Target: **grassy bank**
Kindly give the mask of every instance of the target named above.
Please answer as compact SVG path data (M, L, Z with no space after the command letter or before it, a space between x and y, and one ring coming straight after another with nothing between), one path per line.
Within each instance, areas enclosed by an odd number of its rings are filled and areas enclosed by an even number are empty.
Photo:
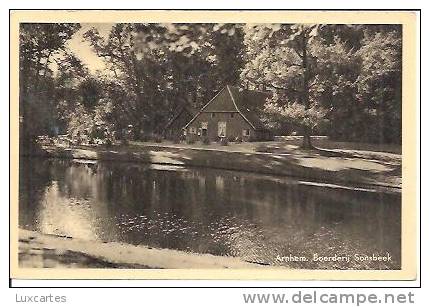
M289 176L304 180L335 184L346 184L351 186L363 188L377 186L401 190L401 155L393 153L347 149L340 149L318 148L314 150L302 150L296 145L283 142L266 142L264 143L245 143L226 146L215 145L207 146L196 144L187 145L166 143L162 144L140 143L133 143L127 146L113 146L108 148L98 147L75 147L71 148L56 146L46 146L36 155L54 158L80 159L137 162L196 167L204 167L252 172L280 176Z

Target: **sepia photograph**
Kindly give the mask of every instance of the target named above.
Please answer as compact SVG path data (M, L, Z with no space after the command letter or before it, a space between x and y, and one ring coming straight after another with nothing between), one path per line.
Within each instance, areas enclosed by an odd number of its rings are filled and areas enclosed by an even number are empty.
M61 269L63 276L78 269L102 269L111 272L127 269L139 272L171 269L202 270L218 269L229 272L240 268L262 278L273 271L283 278L293 272L311 271L317 276L321 271L400 272L408 269L410 279L415 273L415 235L409 229L416 228L415 220L409 217L416 209L414 199L415 147L413 116L406 122L404 115L416 105L414 99L404 99L414 85L406 87L407 77L415 69L408 59L416 54L405 43L405 22L384 22L383 18L350 22L328 22L326 18L300 21L296 18L259 18L226 18L203 18L189 21L185 18L145 18L145 12L134 12L138 18L126 22L108 17L102 22L104 12L98 12L99 19L83 18L83 23L60 17L55 20L20 19L16 24L16 68L16 101L10 101L17 109L16 128L17 159L16 176L16 226L13 231L11 256L16 257L17 270L36 269ZM405 138L411 138L408 155L405 159Z

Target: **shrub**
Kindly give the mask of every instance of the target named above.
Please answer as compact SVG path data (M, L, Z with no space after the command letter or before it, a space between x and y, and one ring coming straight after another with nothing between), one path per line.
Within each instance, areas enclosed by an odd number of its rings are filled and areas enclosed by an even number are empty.
M223 146L227 146L229 143L228 139L226 137L222 137L220 140L220 144Z
M274 135L271 133L267 135L265 139L265 140L270 141L274 141L275 139Z
M203 145L209 145L210 143L210 141L208 137L206 136L207 137L202 137L201 141Z
M156 143L160 143L162 142L162 138L161 135L157 134L155 134L153 135L153 139Z
M241 137L240 136L236 136L238 137L235 137L234 142L237 143L241 143L243 141Z
M141 141L146 142L150 141L151 140L151 136L147 134L142 134L141 139Z
M180 137L176 135L172 137L172 140L173 144L177 144L180 143Z
M192 138L187 138L186 143L189 144L194 144L195 142L196 141Z

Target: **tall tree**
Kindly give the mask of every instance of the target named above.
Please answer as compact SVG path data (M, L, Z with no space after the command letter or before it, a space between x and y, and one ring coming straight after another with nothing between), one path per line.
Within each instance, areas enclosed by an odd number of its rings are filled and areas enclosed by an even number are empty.
M24 23L20 25L20 97L19 101L20 105L21 131L21 140L27 145L35 141L35 136L52 133L57 118L55 100L53 99L55 88L51 66L56 56L66 50L66 43L79 28L80 24L38 24Z
M257 25L247 29L245 40L251 55L247 58L252 59L247 64L242 74L245 83L250 83L255 87L272 90L274 94L266 106L267 115L277 121L293 122L301 131L303 135L303 148L312 148L310 136L314 128L321 123L325 116L326 112L316 98L317 88L320 79L316 68L319 49L319 35L320 25Z
M99 56L104 58L114 77L126 88L130 98L127 107L131 110L129 122L133 125L136 137L140 137L142 132L160 132L177 107L187 103L195 107L199 107L210 99L219 88L227 83L236 83L239 77L239 68L242 64L241 57L242 33L239 25L193 24L118 24L113 27L109 37L105 40L94 28L87 32L85 36Z
M351 141L400 142L401 110L401 30L398 26L384 25L258 25L245 28L246 64L241 76L245 86L272 91L273 95L266 105L267 115L265 119L271 127L294 125L304 134L303 147L312 148L309 135L317 129L336 139Z
M214 24L213 27L209 27L209 36L203 44L210 44L209 48L209 56L213 58L215 69L215 74L214 76L218 81L221 87L227 84L236 85L240 83L240 74L244 65L244 58L245 48L243 40L244 40L243 24Z
M126 107L131 111L126 113L133 127L136 137L140 137L142 132L153 132L158 130L160 113L166 108L166 89L171 88L172 78L169 66L170 55L172 51L190 55L197 44L191 42L183 32L190 29L186 26L178 29L159 24L115 24L106 40L98 33L96 29L92 29L84 35L99 56L104 58L109 68L115 77L127 91L129 100Z
M369 124L366 138L374 142L383 143L401 143L402 87L402 49L401 28L395 25L377 29L369 27L365 29L364 36L361 42L361 47L357 52L361 61L361 68L360 75L357 80L358 93L357 97L363 106L363 111Z

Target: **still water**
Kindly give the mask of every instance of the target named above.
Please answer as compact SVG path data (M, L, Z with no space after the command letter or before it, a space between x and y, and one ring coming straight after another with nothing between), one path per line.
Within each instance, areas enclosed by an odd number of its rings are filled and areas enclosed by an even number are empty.
M198 168L177 168L143 164L74 160L22 159L21 163L19 215L20 227L45 233L63 235L88 240L113 241L193 252L239 257L246 261L269 265L283 265L295 268L320 269L400 269L401 221L401 200L400 193L361 191L308 184L296 180L248 173ZM387 255L393 257L389 262L356 260L355 255ZM351 261L311 261L316 253L321 256L349 256ZM307 261L285 261L292 256L304 256Z

